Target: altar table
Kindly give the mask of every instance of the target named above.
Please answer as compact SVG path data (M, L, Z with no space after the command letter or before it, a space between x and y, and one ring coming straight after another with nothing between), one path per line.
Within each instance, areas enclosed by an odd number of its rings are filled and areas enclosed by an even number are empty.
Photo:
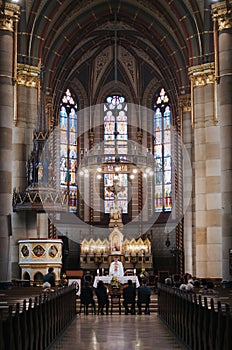
M140 285L140 284L137 276L120 276L122 277L118 277L118 279L121 284L125 284L128 283L128 280L132 280L132 283L135 283L137 289ZM110 284L112 279L112 276L96 276L94 280L93 287L96 288L97 288L98 281L102 280L104 284Z

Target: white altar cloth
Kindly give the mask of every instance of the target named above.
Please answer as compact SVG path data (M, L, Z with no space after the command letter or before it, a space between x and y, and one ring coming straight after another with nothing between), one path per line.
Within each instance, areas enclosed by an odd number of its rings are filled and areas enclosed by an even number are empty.
M136 284L136 288L138 288L140 285L139 281L137 276L121 276L123 277L118 277L118 281L119 280L121 284L125 284L128 283L128 280L132 280L132 282ZM102 280L104 284L110 284L112 279L112 276L96 276L94 280L93 287L96 288L99 280Z

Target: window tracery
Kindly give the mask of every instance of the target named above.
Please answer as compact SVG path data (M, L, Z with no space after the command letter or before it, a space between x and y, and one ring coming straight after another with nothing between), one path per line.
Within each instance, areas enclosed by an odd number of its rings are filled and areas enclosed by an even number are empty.
M172 207L172 184L171 161L171 111L169 102L169 98L164 88L161 88L154 104L154 157L156 161L155 180L154 188L155 190L155 201L154 206L156 212L171 211Z

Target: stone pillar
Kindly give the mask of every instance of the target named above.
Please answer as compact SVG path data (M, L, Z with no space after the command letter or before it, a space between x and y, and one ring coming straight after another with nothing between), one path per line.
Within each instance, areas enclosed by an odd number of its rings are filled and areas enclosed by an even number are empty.
M26 168L28 159L33 148L33 133L35 129L38 115L38 93L40 68L23 64L17 64L17 74L16 79L17 87L16 91L18 104L14 119L14 123L12 136L13 140L12 175L12 188L22 193L27 187L27 170ZM12 213L12 226L14 234L13 234L11 242L10 257L11 274L13 278L19 278L18 265L18 248L17 241L21 238L23 232L23 238L33 238L40 237L40 232L37 233L36 215L29 212Z
M195 257L196 271L196 277L201 278L205 277L218 278L222 277L222 259L221 252L222 244L221 221L221 191L220 186L221 172L220 149L220 128L216 121L215 110L215 76L214 63L208 63L202 65L191 67L189 71L191 79L191 95L192 113L191 118L194 129L194 187L195 185L194 199L195 211L193 212L194 218L194 224L196 232L196 253Z
M219 104L220 128L221 173L221 186L222 208L221 222L222 230L222 278L226 280L232 280L229 269L229 251L232 247L232 99L231 95L232 87L232 10L232 0L212 5L212 14L214 22L215 54L215 61L217 66L218 74Z
M189 168L188 158L183 165L183 207L187 209L184 213L184 245L185 267L185 271L195 276L195 267L193 263L193 257L195 254L195 237L193 234L193 221L192 212L193 208L192 201L192 169ZM179 105L180 115L182 122L183 148L184 146L190 162L192 165L192 140L193 134L191 124L191 102L190 95L181 95L179 98Z
M17 91L19 104L17 110L17 117L14 121L13 136L13 160L14 164L13 179L13 187L18 191L24 191L27 186L26 177L26 163L33 149L33 133L36 127L36 123L38 115L38 99L39 79L40 71L39 67L36 67L23 64L17 64Z
M9 255L11 228L12 196L12 128L14 112L14 76L15 62L14 51L16 36L13 34L17 25L19 14L19 6L8 3L4 3L0 16L0 282L10 282Z

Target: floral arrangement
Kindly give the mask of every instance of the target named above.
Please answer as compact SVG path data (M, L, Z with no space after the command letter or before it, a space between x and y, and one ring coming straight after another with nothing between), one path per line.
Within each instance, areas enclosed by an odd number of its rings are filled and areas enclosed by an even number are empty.
M113 276L110 284L112 288L120 288L121 286L121 285L120 281L119 281L117 276Z

